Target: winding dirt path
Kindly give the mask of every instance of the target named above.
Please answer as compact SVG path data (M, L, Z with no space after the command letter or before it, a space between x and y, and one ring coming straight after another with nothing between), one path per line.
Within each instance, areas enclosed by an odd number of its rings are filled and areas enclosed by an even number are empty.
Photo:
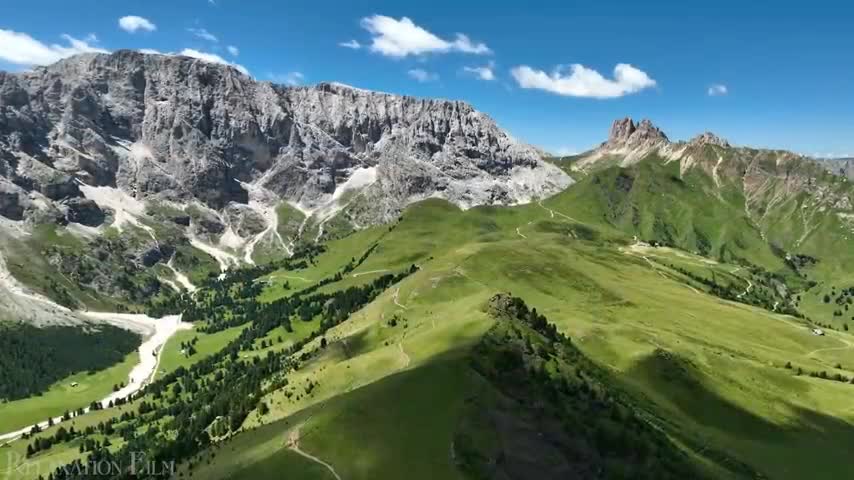
M521 227L517 227L516 229L516 233L521 237L524 239L527 239L528 237L521 233L520 228Z
M400 303L399 302L399 298L400 288L397 288L394 294L393 300L395 305L403 309L403 310L407 310L408 308Z
M557 215L576 223L583 223L581 222L580 222L576 219L560 212L549 208L544 206L542 203L542 201L538 201L538 205L542 208L548 211L549 211L551 218L554 218L556 214Z
M550 217L553 218L555 217L555 211L546 207L542 204L542 201L538 201L538 205L542 208L546 210L550 213Z
M401 340L398 344L399 349L402 356L404 360L404 366L400 369L405 369L409 367L411 363L411 359L409 355L406 353L404 349Z
M745 291L737 296L737 298L742 298L743 296L749 294L752 289L754 285L752 283L750 279L746 279L748 283L748 286Z
M300 426L298 426L290 432L287 442L287 448L300 455L324 467L338 480L342 480L341 476L337 473L332 465L300 449L299 445L300 435Z
M842 338L833 336L835 337L830 337L841 342L846 346L842 347L834 347L817 349L807 353L803 356L811 356L821 352L833 351L848 350L854 348L854 344Z
M305 282L311 282L311 280L300 276L286 275L275 275L275 276L271 278L277 278L281 277L282 278L299 280Z
M387 269L377 269L379 270L374 270L363 272L356 273L352 274L352 277L355 278L365 275L377 273L382 273L390 271Z

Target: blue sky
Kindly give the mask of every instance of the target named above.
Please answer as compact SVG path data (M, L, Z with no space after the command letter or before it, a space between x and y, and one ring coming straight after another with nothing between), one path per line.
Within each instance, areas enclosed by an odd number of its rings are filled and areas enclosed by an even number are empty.
M854 2L845 0L800 2L778 1L599 1L517 2L432 0L428 2L173 0L126 1L66 0L7 0L0 3L0 69L18 71L81 50L151 49L166 53L182 52L243 67L258 80L310 84L328 80L393 93L465 100L489 114L516 137L556 152L582 151L603 140L613 119L624 116L653 119L672 139L683 139L709 129L737 144L789 149L808 154L854 155Z

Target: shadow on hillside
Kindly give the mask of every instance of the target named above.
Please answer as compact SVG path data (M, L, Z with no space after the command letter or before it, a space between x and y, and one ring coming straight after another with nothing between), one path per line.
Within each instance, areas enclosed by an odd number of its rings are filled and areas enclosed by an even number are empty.
M289 417L260 427L237 437L234 441L240 451L280 438L282 447L242 468L230 471L227 478L284 478L280 476L265 477L257 472L298 472L303 459L288 454L286 444L288 431L300 424L300 448L332 464L343 478L448 478L455 468L448 452L466 398L470 395L472 376L466 360L467 349L460 349L436 356L427 364L392 374L377 381L313 405ZM315 477L307 474L306 478L328 478L322 468Z
M690 422L681 428L670 414L663 415L669 431L700 454L736 473L748 474L747 464L773 478L844 478L850 475L844 471L854 449L854 425L841 419L795 405L788 402L772 406L779 409L787 408L794 414L795 420L785 424L774 423L734 403L708 388L709 380L690 360L658 348L654 353L644 358L625 374L626 380L632 383L640 382L659 395L655 403L666 410L674 409ZM697 433L704 430L717 440L712 441Z

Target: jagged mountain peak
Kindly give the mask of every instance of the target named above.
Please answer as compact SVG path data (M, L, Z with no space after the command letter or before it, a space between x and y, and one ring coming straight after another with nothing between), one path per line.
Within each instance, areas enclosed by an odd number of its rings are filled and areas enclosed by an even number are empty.
M636 129L636 126L632 118L628 117L615 120L612 125L610 132L609 131L608 143L615 143L629 139Z
M508 136L492 119L465 102L418 98L370 91L333 83L295 87L259 82L232 67L177 55L160 55L120 49L112 54L82 54L26 73L0 75L0 186L3 196L0 213L8 212L18 219L46 205L62 210L57 202L82 196L78 184L114 187L142 200L153 196L175 202L199 201L216 210L251 200L244 185L261 188L309 212L324 208L357 173L372 182L356 182L364 192L364 206L352 212L354 224L365 225L391 220L408 203L436 195L465 208L483 204L513 204L555 192L572 182L561 170L542 161L541 152Z
M680 150L684 147L671 143L666 134L648 119L644 119L636 124L630 116L614 121L611 127L607 141L603 142L600 146L587 154L572 166L574 170L587 170L599 164L600 160L605 159L608 165L616 159L623 165L628 165L637 161L656 151L666 153L669 157L678 146Z
M644 119L636 124L630 116L614 121L610 130L608 140L605 145L609 147L629 147L659 143L669 143L668 136L656 126L648 119Z
M730 143L725 139L711 132L707 131L694 137L689 143L696 146L699 145L713 145L722 147L727 148L731 147Z

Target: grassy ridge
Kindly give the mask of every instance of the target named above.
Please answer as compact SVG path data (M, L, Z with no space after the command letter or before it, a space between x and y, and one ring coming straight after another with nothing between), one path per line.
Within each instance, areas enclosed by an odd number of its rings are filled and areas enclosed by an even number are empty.
M289 377L289 386L266 397L271 413L251 416L244 427L257 429L233 439L234 453L218 452L209 469L201 470L212 477L227 464L248 466L269 461L288 468L286 440L297 424L315 433L300 441L301 448L333 465L340 474L360 478L395 470L404 457L407 465L440 461L402 448L410 448L391 441L363 450L365 432L382 431L388 411L402 408L398 402L416 402L421 416L447 418L407 394L414 386L384 390L423 369L446 371L439 364L461 358L450 353L468 349L491 325L481 308L491 293L508 290L537 306L596 363L612 371L621 386L643 401L644 409L706 471L738 476L755 469L775 478L801 478L804 473L825 471L827 461L844 468L844 445L850 445L852 430L845 399L851 386L799 376L784 368L786 361L810 370L854 367L854 352L846 347L849 337L841 331L817 338L799 320L709 296L676 275L664 275L638 255L625 250L629 240L607 227L569 228L577 223L535 205L511 209L473 209L463 213L434 200L413 206L359 270L368 271L398 264L403 259L423 259L422 269L327 334L328 347ZM694 392L710 406L688 409L673 402L681 388L644 373L660 349L690 363L697 379ZM661 249L663 261L679 261L703 269L731 272L740 266L707 261L690 253ZM721 411L777 426L778 442L765 442L766 430L755 430L721 420ZM454 437L445 434L419 435L417 444L447 451ZM478 383L436 379L432 385L458 385L456 395L463 399ZM417 416L390 417L388 429L415 428ZM773 460L797 450L798 468ZM834 435L825 436L826 418L835 418ZM842 474L830 468L825 479ZM337 415L356 425L345 427ZM550 209L561 199L543 202ZM351 430L361 433L358 439L344 432ZM424 467L445 468L440 464L424 463ZM730 281L744 281L738 271ZM427 231L452 233L426 236ZM804 447L809 443L820 446L820 450ZM727 408L715 406L723 398Z
M713 296L700 278L747 291L762 272L776 273L784 284L803 296L806 283L781 255L790 240L773 246L759 234L739 187L661 162L642 162L628 169L613 167L590 173L571 189L545 201L512 208L481 207L463 211L435 198L409 207L396 225L371 228L329 243L329 248L301 269L267 274L261 299L269 302L325 280L368 251L359 267L322 287L325 294L368 283L383 272L395 272L415 262L420 268L291 356L298 366L267 379L256 409L242 423L243 432L225 439L182 466L182 473L205 478L270 478L288 472L308 478L367 478L460 478L480 474L498 458L567 451L562 433L551 432L548 446L533 437L511 448L513 436L522 437L573 417L554 405L542 425L506 406L544 401L553 383L530 383L544 375L576 385L579 370L601 372L594 387L606 416L632 426L626 436L607 422L590 431L576 422L578 434L587 460L576 464L567 456L562 465L573 470L596 464L629 478L661 472L635 456L621 457L618 443L656 445L665 471L682 472L682 478L829 478L845 478L854 432L850 384L797 374L798 369L854 376L854 338L843 330L811 335L811 322ZM543 313L588 361L560 353L539 336L503 325L487 312L487 301L499 291L509 291ZM517 373L509 386L490 373L508 348L536 375ZM255 362L290 343L275 341L282 332L273 330L240 357ZM839 278L821 260L804 272ZM633 236L667 244L674 248L638 248ZM294 335L305 338L315 329L314 321L298 323ZM818 312L813 296L799 301L806 308ZM171 344L172 368L183 365ZM586 399L572 411L592 409ZM217 348L212 338L205 351ZM805 232L793 230L789 239Z

